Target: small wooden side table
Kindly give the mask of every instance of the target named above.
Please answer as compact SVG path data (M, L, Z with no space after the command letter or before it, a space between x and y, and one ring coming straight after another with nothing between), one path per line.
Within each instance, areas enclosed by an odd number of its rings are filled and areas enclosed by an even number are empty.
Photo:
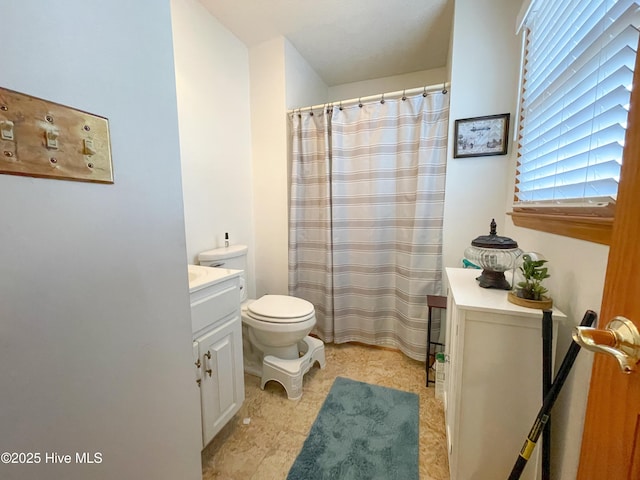
M444 344L437 342L431 342L432 318L432 312L433 308L447 309L447 296L427 295L428 316L427 337L427 342L426 369L426 386L428 387L430 383L435 384L435 380L429 380L429 371L431 366L435 360L435 354L440 346L442 351L444 348ZM444 317L441 317L441 329L442 327ZM432 346L433 348L433 354L432 351Z

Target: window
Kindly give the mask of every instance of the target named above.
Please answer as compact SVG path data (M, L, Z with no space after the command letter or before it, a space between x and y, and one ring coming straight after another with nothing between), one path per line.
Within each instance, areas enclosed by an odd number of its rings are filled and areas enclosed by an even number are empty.
M522 25L524 40L517 171L513 220L518 225L606 243L612 222L623 150L630 95L639 37L637 27L640 2L629 0L532 0L527 5ZM594 230L604 230L594 236ZM576 230L587 230L576 234Z

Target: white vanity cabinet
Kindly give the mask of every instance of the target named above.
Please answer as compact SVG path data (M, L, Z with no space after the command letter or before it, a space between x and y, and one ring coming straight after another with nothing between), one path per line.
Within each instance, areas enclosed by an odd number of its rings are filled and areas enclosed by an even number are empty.
M216 272L217 276L196 289L190 287L195 377L195 384L199 390L202 424L202 447L206 446L240 408L244 400L244 383L240 305L241 300L239 271L235 270L202 267Z
M199 358L201 362L201 398L203 441L203 447L207 445L212 439L240 408L244 399L244 385L242 359L242 348L240 316L232 314L207 333L197 338Z
M475 278L482 272L472 269L446 268L448 291L446 339L445 351L447 356L444 403L451 480L495 479L508 477L542 403L542 311L518 306L507 301L507 291L481 288ZM523 480L540 479L540 440L522 475ZM553 314L553 347L554 357L558 323L567 317L555 308Z

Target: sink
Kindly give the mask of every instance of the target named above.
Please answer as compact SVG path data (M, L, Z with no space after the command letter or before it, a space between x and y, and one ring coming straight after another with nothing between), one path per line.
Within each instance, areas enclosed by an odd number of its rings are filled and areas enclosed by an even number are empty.
M212 285L239 274L238 270L234 270L223 268L215 268L189 264L188 269L189 289L190 293L200 290L210 285Z
M203 273L191 267L197 267L194 265L189 265L188 275L188 279L191 289L191 284L195 282L197 279L202 277Z

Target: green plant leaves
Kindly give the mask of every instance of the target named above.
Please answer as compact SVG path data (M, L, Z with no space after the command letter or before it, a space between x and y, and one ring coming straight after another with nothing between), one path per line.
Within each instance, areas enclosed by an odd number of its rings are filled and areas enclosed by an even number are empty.
M532 260L531 255L523 254L523 262L519 269L522 273L525 280L517 284L520 290L520 297L533 300L540 300L544 294L548 292L548 290L540 284L544 279L549 278L548 268L543 265L548 262L545 260Z

